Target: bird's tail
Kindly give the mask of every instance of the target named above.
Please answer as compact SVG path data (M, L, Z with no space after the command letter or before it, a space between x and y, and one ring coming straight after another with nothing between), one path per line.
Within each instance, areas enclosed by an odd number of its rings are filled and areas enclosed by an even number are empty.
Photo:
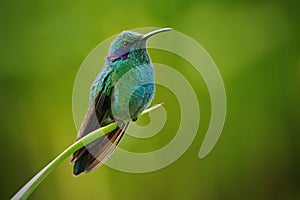
M128 123L124 125L103 136L91 143L73 153L71 160L71 163L74 163L73 174L76 176L83 172L88 172L98 167L108 159L115 149L124 134L126 129L127 129L129 123Z

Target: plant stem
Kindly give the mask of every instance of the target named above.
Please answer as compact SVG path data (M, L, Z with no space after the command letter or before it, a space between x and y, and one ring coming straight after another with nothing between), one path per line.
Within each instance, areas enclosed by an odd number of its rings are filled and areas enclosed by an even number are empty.
M102 127L92 132L74 143L65 150L59 155L51 162L39 172L28 182L12 197L12 200L23 199L27 199L31 194L48 175L64 160L68 157L73 153L86 145L92 142L98 138L112 131L117 128L117 123L115 122L103 127ZM159 104L145 110L140 116L144 115L161 106L163 104Z

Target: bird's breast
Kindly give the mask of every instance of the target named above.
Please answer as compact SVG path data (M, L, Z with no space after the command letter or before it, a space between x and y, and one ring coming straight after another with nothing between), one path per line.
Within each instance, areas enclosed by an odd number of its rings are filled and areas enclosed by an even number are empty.
M112 95L112 102L111 107L113 116L116 120L121 121L127 121L138 115L150 104L153 97L155 91L154 76L154 72L152 64L146 64L142 65L133 67L125 73L121 75L116 83L115 83Z

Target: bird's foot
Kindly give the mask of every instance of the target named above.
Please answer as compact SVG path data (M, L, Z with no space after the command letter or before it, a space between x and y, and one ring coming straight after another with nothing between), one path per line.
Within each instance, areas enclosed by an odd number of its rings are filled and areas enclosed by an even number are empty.
M137 117L133 118L132 119L133 122L137 121Z

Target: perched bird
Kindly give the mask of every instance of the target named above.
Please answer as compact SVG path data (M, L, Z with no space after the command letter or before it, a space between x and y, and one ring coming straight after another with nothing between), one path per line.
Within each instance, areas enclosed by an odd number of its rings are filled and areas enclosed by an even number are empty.
M72 154L71 162L74 163L73 174L76 176L83 172L88 172L99 166L108 159L120 141L130 121L135 121L145 108L149 106L154 96L155 91L154 76L154 69L147 51L146 46L147 39L152 36L159 33L171 30L171 28L165 28L153 31L145 35L130 31L124 31L116 37L116 39L112 42L102 70L96 78L91 88L89 108L76 138L77 140L99 128L113 122L117 122L118 128L111 132L80 149Z

